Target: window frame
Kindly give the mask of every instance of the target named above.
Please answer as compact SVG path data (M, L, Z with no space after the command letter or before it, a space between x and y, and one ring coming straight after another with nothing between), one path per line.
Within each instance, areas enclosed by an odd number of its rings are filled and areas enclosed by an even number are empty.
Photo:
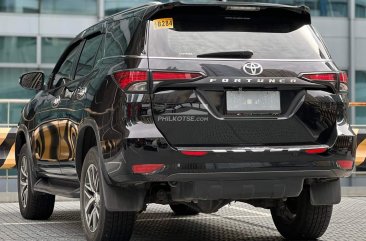
M85 39L80 39L70 44L62 54L60 58L57 62L49 78L47 85L47 91L51 91L58 88L62 87L63 86L53 88L53 83L55 79L57 73L71 52L76 48L78 48L76 55L76 58L72 65L72 68L70 76L74 76L76 65L76 63L78 63L80 57L81 51L83 48L85 43Z
M82 46L81 51L80 49L77 59L76 63L77 62L75 66L73 66L72 75L71 73L72 79L70 80L74 81L74 80L76 81L85 77L86 76L88 76L93 70L95 66L96 62L96 58L99 51L104 41L104 33L100 32L96 32L89 35L85 38L83 40ZM94 57L93 63L93 67L91 71L87 74L76 79L75 80L77 67L79 65L81 56L88 40L98 37L99 36L101 36L101 39Z

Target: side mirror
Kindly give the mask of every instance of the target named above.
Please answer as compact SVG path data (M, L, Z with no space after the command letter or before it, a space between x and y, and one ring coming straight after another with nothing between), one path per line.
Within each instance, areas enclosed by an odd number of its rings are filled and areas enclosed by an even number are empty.
M45 76L43 72L27 72L29 73L25 73L20 76L19 83L23 88L28 89L39 91L39 90L43 89L44 82Z

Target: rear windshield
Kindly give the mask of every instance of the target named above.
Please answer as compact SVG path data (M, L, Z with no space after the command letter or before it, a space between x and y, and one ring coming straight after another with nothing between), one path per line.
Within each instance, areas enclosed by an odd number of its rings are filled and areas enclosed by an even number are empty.
M225 11L207 12L202 9L200 13L192 11L188 14L182 12L166 11L152 18L149 22L149 36L148 55L158 57L181 57L196 58L198 55L221 52L248 51L253 52L252 59L320 59L329 58L328 54L308 23L299 19L296 15L292 16L285 11L273 13L251 12Z

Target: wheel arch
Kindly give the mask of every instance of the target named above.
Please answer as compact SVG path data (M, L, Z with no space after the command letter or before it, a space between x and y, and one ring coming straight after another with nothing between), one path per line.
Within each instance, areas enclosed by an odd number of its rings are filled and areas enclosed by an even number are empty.
M100 179L102 187L105 206L108 211L115 211L119 212L124 211L140 211L144 208L145 192L144 185L124 187L116 186L110 179L108 173L105 168L103 160L102 149L100 141L100 136L98 130L97 125L95 121L91 119L84 119L84 121L79 127L79 133L77 138L76 153L76 165L78 176L81 181L81 172L85 155L91 149L89 148L97 147L97 150L99 158L99 170L102 176ZM88 138L94 137L95 145L91 145L92 142L90 140L89 145L84 145L84 140Z
M28 148L27 148L29 156L32 156L31 149L30 141L27 127L23 125L20 125L18 128L15 141L15 155L16 167L18 166L19 156L19 154L23 145L26 144Z
M96 123L95 124L94 120L85 119L83 123L80 125L76 144L76 148L75 161L76 169L79 180L81 176L81 172L84 160L87 153L92 147L97 146L98 152L100 156L101 154L101 150L99 134Z

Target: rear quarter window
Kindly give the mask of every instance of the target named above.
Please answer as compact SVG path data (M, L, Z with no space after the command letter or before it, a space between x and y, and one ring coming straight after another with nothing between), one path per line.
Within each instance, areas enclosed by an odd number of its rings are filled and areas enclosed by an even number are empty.
M105 57L114 56L118 56L127 54L128 50L130 44L134 34L140 21L138 18L134 17L124 19L115 21L108 24L105 41Z

